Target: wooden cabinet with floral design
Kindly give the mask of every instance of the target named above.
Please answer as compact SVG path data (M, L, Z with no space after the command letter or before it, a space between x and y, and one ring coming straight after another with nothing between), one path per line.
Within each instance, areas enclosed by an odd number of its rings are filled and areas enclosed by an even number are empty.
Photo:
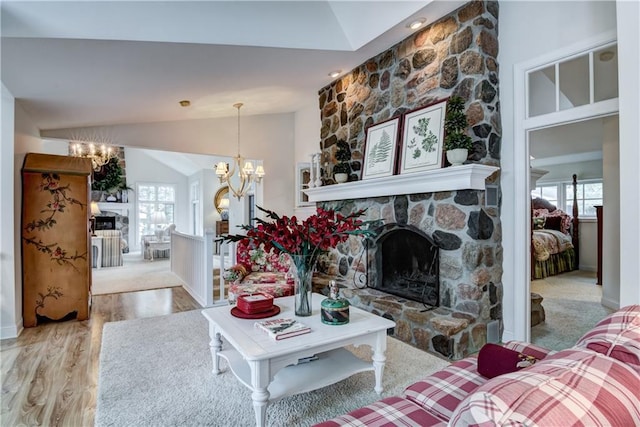
M91 163L90 159L33 153L28 153L22 171L22 218L21 229L22 249L23 321L25 327L32 327L48 321L85 320L89 317L91 279L91 252L89 226L89 202Z

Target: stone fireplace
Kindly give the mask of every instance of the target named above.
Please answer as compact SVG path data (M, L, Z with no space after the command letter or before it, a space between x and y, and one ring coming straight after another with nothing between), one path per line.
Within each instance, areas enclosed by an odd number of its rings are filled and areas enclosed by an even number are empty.
M494 341L499 339L502 315L502 257L500 207L485 207L485 184L499 184L501 128L498 75L498 27L499 3L495 1L471 1L353 69L319 91L323 186L306 191L311 202L346 213L365 208L367 220L376 221L380 239L365 246L355 237L337 247L322 266L324 272L339 279L345 296L353 305L392 319L397 323L393 336L418 347L456 360L476 351L488 340L488 328ZM383 178L360 180L367 128L398 116L402 127L405 113L445 100L452 96L458 96L465 100L465 112L473 145L464 166L444 167L416 173L398 174ZM351 174L347 183L335 185L332 172L339 140L345 141L351 149ZM386 232L399 230L398 242L385 249ZM401 131L396 146L399 160L406 145ZM437 247L433 251L420 239L407 235L409 230ZM438 304L425 304L421 293L429 293ZM379 260L386 252L393 253L391 265ZM421 289L415 282L427 282L434 286ZM388 281L385 275L390 270L392 278ZM422 249L406 252L412 246ZM408 292L398 292L403 286Z
M342 294L353 305L396 321L392 335L417 347L457 360L476 351L487 342L487 325L494 322L499 326L502 315L501 297L502 249L499 244L501 233L498 209L484 206L485 185L498 180L498 167L471 164L418 174L402 175L316 188L306 191L310 198L325 209L333 209L346 214L366 209L366 219L377 233L376 238L367 240L353 236L346 242L338 245L321 266L323 272L338 279ZM416 283L404 283L412 274L433 285L424 289L425 293L431 292L436 301L432 304L414 296L419 292ZM385 252L390 252L391 289L384 289ZM397 290L402 285L416 288L403 294Z
M372 245L367 245L366 250L374 255L368 256L369 277L368 285L374 289L425 304L425 306L431 308L439 306L439 247L435 245L430 237L415 227L393 223L380 228L377 232L377 236Z

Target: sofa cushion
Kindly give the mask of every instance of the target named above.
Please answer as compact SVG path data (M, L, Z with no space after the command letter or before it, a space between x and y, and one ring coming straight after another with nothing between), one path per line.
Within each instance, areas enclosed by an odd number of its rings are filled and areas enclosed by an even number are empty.
M488 380L477 373L477 358L467 358L456 362L437 372L409 386L404 393L404 397L416 403L439 419L445 422L450 418L453 412L460 402L481 385Z
M640 425L640 398L637 392L640 388L640 377L628 366L617 360L586 349L571 349L556 353L526 369L494 378L479 388L462 402L450 419L451 425L559 425Z
M342 426L361 427L365 426L369 427L410 426L417 427L440 426L445 426L446 423L434 417L418 405L408 400L395 396L377 401L370 405L355 410L349 413L315 425L314 427L331 427Z
M589 331L576 343L576 347L583 348L587 348L614 358L632 366L640 374L640 305L632 305L623 308L599 321L594 328Z

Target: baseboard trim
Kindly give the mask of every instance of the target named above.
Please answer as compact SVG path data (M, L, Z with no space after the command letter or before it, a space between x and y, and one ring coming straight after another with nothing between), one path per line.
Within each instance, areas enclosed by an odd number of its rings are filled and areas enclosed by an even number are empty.
M619 310L620 306L619 302L618 301L614 301L610 299L603 297L601 299L601 304L606 307L615 310Z
M4 340L5 339L9 339L16 338L20 335L23 330L23 320L21 317L16 324L11 326L4 326L0 328L0 339Z

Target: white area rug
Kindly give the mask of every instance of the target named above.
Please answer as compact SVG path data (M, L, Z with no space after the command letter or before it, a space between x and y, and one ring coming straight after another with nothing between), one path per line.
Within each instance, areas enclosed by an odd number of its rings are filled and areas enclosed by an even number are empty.
M147 290L179 286L184 284L175 274L170 271L170 259L143 260L140 253L130 253L124 255L124 266L112 267L98 269L92 268L92 294L96 295Z
M223 373L216 376L211 373L212 363L209 348L208 323L198 310L165 316L108 323L104 327L101 351L95 426L255 426L254 412L249 390L239 382L223 361ZM285 398L269 406L267 410L267 426L308 426L376 401L380 398L373 390L374 378L373 371L357 374L334 385L308 393ZM387 361L383 378L384 396L400 394L406 386L448 365L447 361L435 357L392 338L388 338ZM364 357L370 352L365 345L354 352Z

